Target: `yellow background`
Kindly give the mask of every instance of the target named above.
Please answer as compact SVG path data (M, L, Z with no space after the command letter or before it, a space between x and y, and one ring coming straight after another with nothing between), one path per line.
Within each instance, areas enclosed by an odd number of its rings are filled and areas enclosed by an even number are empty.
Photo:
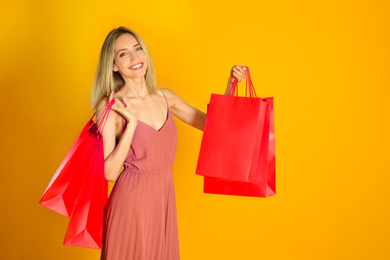
M2 0L0 6L0 57L1 115L0 193L1 203L0 226L0 259L98 259L101 251L61 245L69 220L39 205L38 201L59 164L91 114L89 103L91 87L100 49L106 35L112 28L124 25L134 29L141 35L149 48L156 67L159 86L171 88L189 103L205 111L211 93L223 93L231 66L242 63L251 69L253 82L260 96L274 96L275 103L277 195L266 199L202 194L203 178L194 174L202 133L176 120L180 132L174 173L177 203L181 257L185 260L288 259L390 259L390 191L389 163L390 127L390 1L378 0L227 1L92 1L76 0L64 1Z

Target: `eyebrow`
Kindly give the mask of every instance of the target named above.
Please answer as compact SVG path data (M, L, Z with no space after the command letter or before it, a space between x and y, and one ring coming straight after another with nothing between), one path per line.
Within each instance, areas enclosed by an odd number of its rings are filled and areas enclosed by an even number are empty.
M121 51L128 49L126 48L122 49L121 49L117 51L117 54ZM135 45L132 47L136 47L141 45L139 43Z

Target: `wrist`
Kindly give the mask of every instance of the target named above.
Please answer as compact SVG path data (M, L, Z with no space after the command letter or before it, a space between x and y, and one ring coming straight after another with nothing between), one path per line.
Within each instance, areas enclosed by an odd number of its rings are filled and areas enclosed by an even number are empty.
M127 122L124 132L134 132L135 129L137 125L137 120L131 120Z

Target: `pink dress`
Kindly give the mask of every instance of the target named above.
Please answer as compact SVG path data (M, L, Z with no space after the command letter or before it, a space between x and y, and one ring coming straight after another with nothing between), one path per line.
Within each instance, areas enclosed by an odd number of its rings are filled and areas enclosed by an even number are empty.
M101 259L114 260L173 260L180 259L179 250L176 205L172 170L174 161L177 139L177 133L176 126L171 114L167 102L167 118L165 123L159 131L142 122L138 121L130 149L124 163L124 169L115 184L107 203L105 215L104 239L102 248ZM127 121L122 117L123 126L125 127Z

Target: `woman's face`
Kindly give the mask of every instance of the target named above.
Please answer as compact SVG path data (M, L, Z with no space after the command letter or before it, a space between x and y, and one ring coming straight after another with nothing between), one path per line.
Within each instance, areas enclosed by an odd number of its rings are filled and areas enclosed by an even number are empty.
M116 72L119 72L124 79L133 78L137 78L144 77L146 73L147 67L147 58L141 46L135 38L134 36L128 33L125 33L118 37L115 42L114 51L115 58L114 62L114 66L113 70Z

